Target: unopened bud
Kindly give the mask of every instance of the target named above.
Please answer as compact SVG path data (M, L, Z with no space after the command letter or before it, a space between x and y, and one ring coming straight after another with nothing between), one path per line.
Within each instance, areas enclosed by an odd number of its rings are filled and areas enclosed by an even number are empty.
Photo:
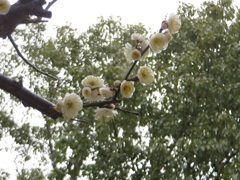
M114 87L119 87L121 83L121 81L120 80L116 80L115 82L114 80Z
M115 109L115 105L113 104L109 104L108 107L110 109Z
M163 21L162 22L161 28L163 29L167 29L168 27L168 22L165 20Z

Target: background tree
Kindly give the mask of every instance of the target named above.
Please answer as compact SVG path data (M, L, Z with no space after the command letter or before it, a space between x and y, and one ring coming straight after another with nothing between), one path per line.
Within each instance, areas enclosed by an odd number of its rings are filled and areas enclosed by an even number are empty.
M44 175L49 179L77 178L86 176L90 179L160 179L177 179L188 178L199 179L214 178L218 179L231 177L237 179L240 175L239 168L239 115L240 95L239 88L240 84L238 78L240 74L239 65L239 23L240 18L239 9L234 7L231 0L220 0L216 3L206 1L198 10L191 5L182 3L179 8L179 14L182 22L182 26L179 34L175 35L167 50L159 54L154 54L144 61L140 61L137 67L147 64L155 70L155 82L147 86L136 84L136 90L131 100L123 98L119 106L122 110L138 111L140 116L120 111L115 119L108 121L94 121L94 108L85 108L77 117L78 121L66 121L60 118L54 120L44 115L36 114L28 108L21 121L16 121L14 114L15 109L21 107L21 102L11 96L13 100L9 101L9 95L1 90L1 111L0 115L1 131L1 138L12 136L14 148L18 154L16 162L26 164L33 159L40 164L30 169L24 168L18 168L18 179L30 179L34 176L44 180ZM6 48L1 53L1 73L15 79L22 79L24 86L28 86L30 90L54 103L68 92L74 92L81 95L81 79L91 74L104 77L108 84L112 84L115 79L123 79L130 66L126 60L122 50L134 32L145 34L147 38L152 33L142 25L121 25L121 19L105 19L100 17L98 23L90 27L87 32L80 34L69 25L56 28L56 37L48 37L44 35L45 24L32 25L16 29L12 35L23 54L41 70L61 79L59 82L41 75L31 68L28 69L12 48L8 48L9 44L5 42ZM38 121L44 119L44 126L32 125L31 121ZM50 172L48 169L51 162Z

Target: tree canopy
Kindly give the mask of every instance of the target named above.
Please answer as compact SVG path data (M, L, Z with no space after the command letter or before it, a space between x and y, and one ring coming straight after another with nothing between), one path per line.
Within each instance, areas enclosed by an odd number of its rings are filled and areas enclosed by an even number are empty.
M18 179L76 179L80 178L95 179L205 179L213 178L220 179L232 178L237 180L240 176L240 138L240 84L239 80L240 74L239 62L240 50L240 37L239 32L240 10L234 6L232 0L220 0L216 2L204 2L199 9L190 4L181 3L178 10L178 14L181 20L181 28L178 34L173 34L173 40L169 43L168 48L160 53L153 53L144 60L139 60L132 72L131 76L137 73L137 68L146 65L154 69L155 81L147 86L136 82L134 94L131 99L123 98L117 103L118 115L113 119L95 120L94 115L96 107L85 107L77 116L75 120L66 120L62 117L54 118L38 113L31 108L23 108L22 102L14 96L4 91L0 91L1 102L0 107L0 136L2 140L7 139L12 143L12 150L17 152L15 160L18 165L16 169ZM81 82L88 75L103 77L107 84L113 84L115 80L123 80L131 65L126 59L123 49L130 40L133 33L138 33L148 37L153 33L142 24L134 25L128 25L122 24L121 19L99 17L98 23L89 27L85 33L79 33L68 24L55 29L56 33L50 37L45 35L46 27L45 23L30 24L18 27L11 34L23 55L39 69L59 79L57 81L43 75L26 65L6 40L2 40L1 53L0 73L15 80L36 94L54 104L67 93L74 92L80 96L83 88ZM2 169L0 177L4 179L10 176L6 170ZM24 114L19 121L16 115L17 110ZM37 162L31 168L27 167L28 162ZM34 125L35 121L43 121L42 125Z

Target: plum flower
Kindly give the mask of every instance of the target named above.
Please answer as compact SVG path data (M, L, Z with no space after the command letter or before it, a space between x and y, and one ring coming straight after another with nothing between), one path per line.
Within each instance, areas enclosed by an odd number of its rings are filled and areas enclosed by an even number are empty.
M135 49L134 48L131 52L131 58L134 60L140 60L141 56L141 52L139 50Z
M60 112L60 108L61 108L61 112L65 120L66 119L70 119L76 116L77 116L78 112L83 109L83 103L80 97L74 93L70 93L72 94L67 93L63 99L63 100L58 101L58 102L55 107L56 111Z
M8 13L9 10L11 6L8 0L0 0L0 14L4 14L3 15Z
M82 90L82 94L86 99L87 97L87 99L91 97L92 91L90 87L84 87Z
M154 74L151 68L150 68L146 66L141 66L138 71L137 74L139 81L139 82L143 83L148 84L152 83L154 80Z
M131 81L127 81L125 80L121 83L120 88L120 92L123 97L127 98L131 98L135 90L134 83Z
M113 90L112 92L111 88L107 87L102 87L104 88L100 88L99 91L102 96L106 98L112 97L113 95Z
M86 77L81 82L84 87L82 91L83 96L87 99L91 101L100 101L104 100L104 97L100 94L99 89L100 88L105 87L104 80L102 78L90 75Z
M81 81L83 82L81 82L84 87L99 88L104 86L104 80L102 78L93 76L91 75L90 75L86 77Z
M132 44L127 43L125 46L124 50L124 54L128 61L136 60L140 60L141 58L141 53L138 49L134 49L131 45Z
M115 80L113 84L115 85L113 86L117 88L121 85L121 81L119 80Z
M171 34L179 33L178 32L181 26L181 21L178 15L176 14L170 14L168 20L167 19L168 24L168 28Z
M157 34L153 34L150 38L149 43L150 48L156 53L160 53L161 51L166 49L167 45L167 42L164 34L162 33L155 33Z
M61 113L62 112L63 100L62 99L60 100L56 103L55 108L56 111Z
M97 108L95 112L95 119L98 120L102 120L104 118L110 119L115 117L118 113L116 110L109 108Z
M132 33L131 39L136 42L137 46L136 47L140 52L144 51L148 46L149 42L148 44L148 40L146 40L144 36L140 34L136 33L134 33L133 35ZM142 55L142 59L144 59L149 55L150 51L149 49Z
M145 39L146 38L142 35L137 33L135 33L131 35L131 39L135 41L143 42Z
M104 98L100 93L99 88L93 88L93 89L89 87L84 87L82 90L82 94L84 97L85 98L90 101L95 102L104 100Z
M166 43L170 43L168 42L172 41L173 37L170 32L169 30L165 30L163 33L165 37Z

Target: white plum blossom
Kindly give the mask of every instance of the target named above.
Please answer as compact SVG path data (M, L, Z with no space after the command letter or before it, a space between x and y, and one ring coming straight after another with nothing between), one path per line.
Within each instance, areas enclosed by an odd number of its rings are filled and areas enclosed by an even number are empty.
M138 71L137 74L140 84L141 83L149 84L153 82L154 80L154 74L151 68L150 68L146 66L141 66Z
M10 2L7 0L0 0L0 14L2 14L3 15L8 13L11 6Z
M81 82L84 87L99 88L104 86L104 80L102 78L90 75L86 77L81 81L83 82Z
M84 98L85 98L90 101L95 102L101 101L105 99L106 98L102 96L99 91L99 88L95 88L91 89L90 87L84 87L82 91L82 94L84 94Z
M80 97L74 93L70 93L72 94L67 93L63 99L63 100L58 102L55 109L58 111L60 109L57 107L61 107L61 111L64 118L66 119L70 119L76 116L77 116L78 112L83 109L83 103Z
M168 42L172 41L173 37L170 32L169 30L165 30L163 33L165 37L166 43L170 43Z
M113 92L110 87L102 87L104 88L100 88L99 91L102 96L106 98L109 98L113 96Z
M62 112L63 100L64 99L60 99L60 101L59 99L55 106L55 109L56 111L61 113Z
M97 120L101 120L105 118L110 119L115 117L118 113L116 110L108 108L97 108L95 112L95 119Z
M171 34L179 33L178 32L181 26L181 21L178 15L176 14L170 14L168 20L167 19L168 27L168 28Z
M120 80L115 80L117 81L114 81L113 85L114 83L114 87L118 88L120 86L121 82Z
M135 33L131 35L131 39L135 41L143 42L145 39L146 38L142 35L137 33Z
M134 48L131 52L131 56L132 60L140 60L141 56L141 52L139 50L135 49Z
M147 48L149 43L148 44L148 40L146 40L145 36L142 35L137 33L133 33L135 34L132 34L131 38L134 42L135 40L137 44L137 49L141 52L142 52ZM142 59L144 59L149 55L150 51L149 49L142 55Z
M92 93L90 98L88 99L91 101L95 101L95 102L99 101L103 101L105 98L100 94L99 89L99 88L95 89L92 89Z
M100 88L105 87L104 80L102 78L90 75L86 77L81 82L84 87L83 88L82 93L83 95L86 99L91 101L95 101L95 102L104 100L104 97L100 94L99 89Z
M124 54L127 60L128 61L137 60L144 59L146 56L141 57L141 52L137 49L132 47L131 44L127 43L125 46L124 50Z
M83 87L82 91L82 95L86 98L87 98L87 99L91 97L92 91L90 87Z
M120 92L123 97L127 98L131 98L135 90L134 83L135 82L129 81L124 80L121 84L120 88Z
M133 48L130 43L126 43L124 50L124 54L127 60L128 61L132 61L131 52Z
M153 34L150 38L149 43L150 48L156 53L160 53L163 50L165 50L168 44L165 36L163 33L155 33L157 34Z

